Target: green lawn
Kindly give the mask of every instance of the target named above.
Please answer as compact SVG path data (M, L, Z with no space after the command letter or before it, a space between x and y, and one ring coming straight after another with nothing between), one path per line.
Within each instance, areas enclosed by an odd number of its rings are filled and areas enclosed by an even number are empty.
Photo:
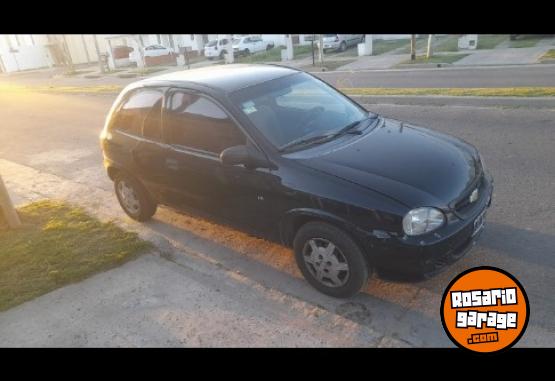
M427 45L428 37L426 34L425 36L421 36L417 38L416 39L416 50L421 49L426 47ZM400 51L399 53L404 54L410 54L410 40L408 40L408 42L405 48Z
M438 44L434 47L434 51L441 52L451 52L458 51L458 42L459 36L455 35L447 35L449 36L441 37L435 37L438 39L442 38L438 42Z
M82 209L53 201L39 201L20 208L18 212L23 224L23 228L12 230L0 229L0 311L8 309L70 283L77 282L86 278L95 273L109 269L121 264L152 247L149 243L138 238L135 233L126 232L112 223L103 223L85 213Z
M428 59L425 55L423 56L417 56L415 60L413 61L409 59L402 62L399 64L415 64L438 63L452 63L457 61L467 56L469 54L450 54L448 55L435 55Z
M251 63L272 62L281 61L281 50L285 48L281 47L275 47L271 49L263 52L261 52L252 54L247 56L243 56L235 57L235 62L240 63ZM293 47L294 53L294 59L304 58L311 55L311 45L296 45ZM315 49L315 55L317 55L317 51Z
M555 60L555 49L549 49L541 58L540 56L540 61L551 60Z
M93 72L93 70L75 70L71 71L66 71L64 74L64 76L73 76L85 74Z
M350 95L434 95L457 96L496 96L503 97L507 96L524 97L531 97L548 96L555 97L555 87L519 87L515 88L341 88L340 90Z
M538 42L544 38L543 36L529 35L521 35L523 36L518 36L516 40L512 41L510 41L509 47L514 48L522 48L531 47L535 46Z
M372 55L380 55L396 49L400 48L404 46L410 46L410 39L385 40L381 39L378 39L373 41L372 51Z
M492 49L494 48L501 43L509 38L509 35L497 34L485 34L481 35L478 35L478 40L477 49Z

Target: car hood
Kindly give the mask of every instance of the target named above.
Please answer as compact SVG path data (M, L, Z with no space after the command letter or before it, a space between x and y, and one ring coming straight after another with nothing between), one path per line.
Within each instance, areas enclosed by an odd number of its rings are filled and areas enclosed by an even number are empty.
M478 151L473 146L459 139L444 134L390 119L382 119L374 129L359 136L347 135L329 144L318 146L308 150L298 152L295 158L301 164L373 190L393 198L409 207L428 206L446 207L467 192L482 171Z

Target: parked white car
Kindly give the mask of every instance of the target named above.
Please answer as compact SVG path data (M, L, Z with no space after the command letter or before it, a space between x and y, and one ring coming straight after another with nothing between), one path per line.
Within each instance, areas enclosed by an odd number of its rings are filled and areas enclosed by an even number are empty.
M175 53L173 49L165 47L161 45L149 45L144 48L144 56L147 57L155 57L162 56L171 55Z
M245 55L271 49L274 45L273 42L265 41L257 36L244 36L242 37L233 39L232 43L234 54L239 55Z
M324 34L322 39L324 51L329 50L335 50L344 51L349 47L355 45L359 43L364 42L364 34Z
M225 54L227 53L226 46L229 40L226 38L222 38L224 39L212 40L207 43L204 48L204 56L208 58L208 59L212 59L216 57L223 59Z

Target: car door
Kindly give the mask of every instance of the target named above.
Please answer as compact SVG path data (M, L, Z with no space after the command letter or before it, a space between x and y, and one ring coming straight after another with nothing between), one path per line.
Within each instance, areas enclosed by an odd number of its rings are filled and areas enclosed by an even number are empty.
M265 50L263 44L264 46L263 40L259 37L253 37L254 41L255 51L258 52Z
M118 160L122 168L130 172L143 183L156 199L163 201L162 195L165 189L166 180L160 170L163 166L167 148L162 142L161 125L161 115L164 88L152 88L148 87L138 89L129 94L118 109L113 119L112 125L113 144L117 146L117 152L120 152L125 160Z
M262 232L271 228L275 222L270 213L264 213L264 194L268 192L270 186L267 178L271 175L268 169L248 169L242 165L234 166L224 166L219 159L220 153L226 148L238 145L253 144L223 107L210 97L196 92L180 89L172 89L168 94L163 111L163 128L164 138L171 148L165 171L170 184L168 195L173 205L185 209L195 209L223 219L236 225Z

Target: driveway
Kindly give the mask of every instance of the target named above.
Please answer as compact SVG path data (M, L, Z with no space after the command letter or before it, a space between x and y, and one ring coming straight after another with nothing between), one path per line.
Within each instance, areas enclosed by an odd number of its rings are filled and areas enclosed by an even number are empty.
M485 50L478 50L467 56L453 63L453 65L458 66L483 65L512 65L533 64L537 63L538 59L548 50L550 49L550 46L534 46L536 47L524 48L509 48Z

